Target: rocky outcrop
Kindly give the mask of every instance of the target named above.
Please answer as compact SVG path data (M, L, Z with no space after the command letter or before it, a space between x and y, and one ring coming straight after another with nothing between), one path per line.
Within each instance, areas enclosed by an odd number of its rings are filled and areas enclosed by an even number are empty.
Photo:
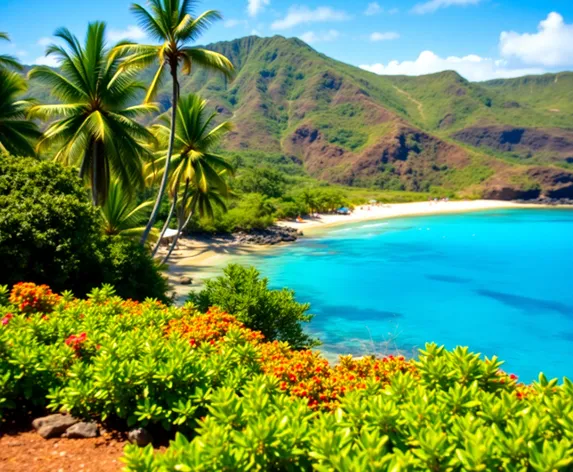
M486 188L483 194L483 198L494 200L529 200L538 198L540 194L540 189L534 189L524 190L507 185L493 186L495 187Z
M529 200L546 199L550 200L573 199L573 172L554 167L538 166L531 167L511 167L501 172L485 183L483 197L489 199L514 200Z
M538 183L542 190L542 195L552 199L573 198L573 173L569 171L561 169L549 167L532 167L527 170L526 175Z
M248 232L239 232L235 233L231 236L236 243L241 244L273 245L283 242L295 242L302 233L293 228L275 225L265 229L259 230L252 230Z
M453 134L453 138L470 145L477 147L485 147L500 152L511 152L526 158L532 157L540 153L551 155L555 159L564 160L573 157L573 131L555 128L520 128L505 126L482 126L466 128Z

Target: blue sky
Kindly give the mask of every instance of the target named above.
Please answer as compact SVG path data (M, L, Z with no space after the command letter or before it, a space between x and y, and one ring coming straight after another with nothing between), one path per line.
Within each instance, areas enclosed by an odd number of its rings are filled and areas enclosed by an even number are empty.
M197 2L197 12L209 9L219 9L225 18L205 34L202 43L235 38L251 34L262 36L282 35L302 38L319 51L342 61L384 74L404 74L415 75L453 68L471 80L477 80L573 69L573 0L542 1L536 0L238 0L205 0ZM0 30L10 33L13 42L0 44L0 51L16 55L25 63L51 63L42 54L56 27L66 26L82 38L88 21L103 20L108 23L111 39L118 39L123 36L145 42L145 37L129 11L130 0L0 0Z

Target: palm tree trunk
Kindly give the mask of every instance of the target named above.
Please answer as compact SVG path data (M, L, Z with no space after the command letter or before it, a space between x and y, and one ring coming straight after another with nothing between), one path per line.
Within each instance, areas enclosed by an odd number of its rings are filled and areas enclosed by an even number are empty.
M160 207L162 199L166 189L173 150L176 127L176 117L179 94L179 87L177 77L177 60L176 62L171 64L171 72L173 89L172 90L172 104L171 121L169 142L164 171L155 204L150 216L150 218L144 231L140 243L141 245L145 245L147 239L156 220Z
M92 201L94 206L98 206L98 181L97 168L98 146L98 141L94 139L92 146L92 172L91 179Z
M167 230L177 203L177 190L174 195L172 204L168 215L164 225L162 229L158 239L152 251L152 257L155 256L160 246L162 238L163 238L166 231Z
M190 182L187 178L183 197L181 203L181 208L178 215L178 227L177 232L166 255L162 261L162 264L166 264L174 249L177 243L179 237L182 231L183 225L184 210L187 202L188 192Z

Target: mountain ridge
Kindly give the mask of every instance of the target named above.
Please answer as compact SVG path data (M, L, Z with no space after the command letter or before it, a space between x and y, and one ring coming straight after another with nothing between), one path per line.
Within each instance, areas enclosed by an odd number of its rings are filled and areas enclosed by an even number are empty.
M224 119L234 119L235 129L224 143L225 150L241 153L260 151L283 155L301 162L311 176L332 182L350 185L421 191L437 189L469 196L516 198L544 195L573 197L573 71L471 83L453 70L422 76L381 76L336 60L318 52L301 40L276 36L264 38L253 36L209 44L204 47L225 54L235 65L237 73L234 82L200 69L181 79L181 93L200 93ZM170 106L169 83L164 83L159 94L159 101L164 111Z

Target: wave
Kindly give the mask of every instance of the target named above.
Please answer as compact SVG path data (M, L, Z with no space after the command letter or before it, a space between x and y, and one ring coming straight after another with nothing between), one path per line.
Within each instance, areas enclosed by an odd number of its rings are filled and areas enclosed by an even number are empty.
M373 228L378 227L385 226L389 224L388 222L382 222L384 223L379 223L367 224L357 227L359 228Z

